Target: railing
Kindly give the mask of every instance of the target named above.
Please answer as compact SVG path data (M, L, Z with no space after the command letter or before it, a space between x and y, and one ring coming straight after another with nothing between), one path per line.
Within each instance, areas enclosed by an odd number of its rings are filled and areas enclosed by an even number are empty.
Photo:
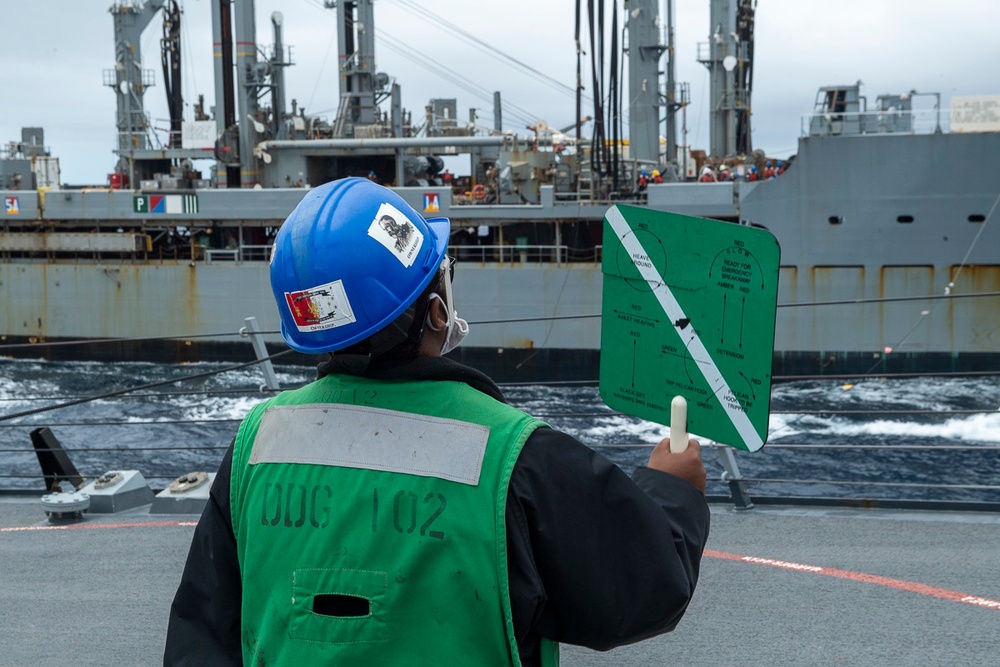
M951 117L949 113L935 110L919 110L899 111L886 111L844 112L837 113L829 112L802 115L800 133L801 137L812 136L837 136L902 134L929 134L937 132L949 132Z
M569 263L600 263L603 249L601 245L591 248L574 248L564 245L537 245L516 244L512 245L455 245L449 247L449 253L454 254L458 261L488 263L530 263L549 262L558 264Z
M5 257L20 258L30 258L43 256L53 262L59 259L72 260L95 260L101 258L131 255L132 261L153 260L202 260L207 264L236 264L246 262L269 262L272 246L267 244L241 245L217 248L204 245L195 237L174 237L167 243L162 235L153 238L151 250L144 247L126 251L117 248L109 249L93 245L89 247L62 251L58 255L50 249L36 250L26 246L14 249L0 248ZM565 245L532 245L515 243L500 245L452 245L449 250L459 261L486 263L537 263L574 264L581 263L601 264L603 246L576 248ZM33 239L29 234L13 235L9 238L23 241L23 246ZM89 235L85 238L97 239L99 235ZM121 234L108 236L120 239Z
M217 262L231 263L242 262L265 262L269 261L272 246L268 245L243 245L235 248L225 248L221 249L211 248L206 248L204 252L205 264L211 264Z

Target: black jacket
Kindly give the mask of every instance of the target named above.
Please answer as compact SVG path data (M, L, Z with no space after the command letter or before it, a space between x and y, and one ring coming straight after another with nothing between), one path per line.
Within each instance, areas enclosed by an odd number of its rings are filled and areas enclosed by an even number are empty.
M686 480L640 466L630 479L621 469L570 436L550 428L537 429L525 444L512 473L506 509L510 594L515 632L523 665L537 665L539 638L604 650L674 630L695 590L702 553L709 533L709 511L703 494ZM171 608L164 658L164 665L241 665L241 580L230 513L229 485L232 461L232 446L220 466L207 505L197 527L177 593ZM462 381L502 401L502 392L486 375L446 359L421 358L409 363L369 369L365 374L372 377ZM330 364L320 365L320 375L338 371Z

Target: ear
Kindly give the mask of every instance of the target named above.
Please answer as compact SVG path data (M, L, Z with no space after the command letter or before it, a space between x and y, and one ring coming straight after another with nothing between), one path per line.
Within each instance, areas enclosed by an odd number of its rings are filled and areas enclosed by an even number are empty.
M448 314L443 298L430 299L429 312L430 321L434 329L439 331L444 329L447 325L448 321Z

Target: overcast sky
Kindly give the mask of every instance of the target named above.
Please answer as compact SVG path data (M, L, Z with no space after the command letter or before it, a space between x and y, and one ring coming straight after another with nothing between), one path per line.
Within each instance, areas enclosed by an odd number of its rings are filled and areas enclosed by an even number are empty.
M844 0L760 0L757 7L753 102L753 145L779 157L794 152L803 114L810 113L819 86L861 81L870 105L880 93L941 92L944 111L953 95L1000 95L1000 41L995 37L1000 23L1000 2L994 0ZM112 90L102 85L102 72L114 66L114 39L109 0L0 0L3 30L0 39L0 143L19 139L21 126L42 126L47 144L60 160L63 184L103 184L114 166L115 100ZM461 120L476 106L487 125L492 123L491 103L408 60L404 53L417 51L441 63L555 127L573 124L575 109L572 95L532 78L444 30L411 9L414 0L376 0L377 66L401 83L404 105L418 118L431 97L456 97ZM488 3L451 0L418 0L420 6L446 18L483 42L572 87L575 81L574 2L570 0L508 0ZM291 46L295 65L287 71L288 99L332 120L337 104L335 11L322 8L322 0L257 0L256 9L258 44L268 47L273 43L270 16L277 9L284 15L284 41ZM709 40L709 0L682 0L675 2L677 80L690 83L692 103L687 112L688 141L693 147L708 149L707 70L696 61L698 44ZM184 0L182 23L185 120L192 120L192 104L203 94L208 108L214 101L210 0ZM159 48L163 20L158 16L145 31L142 42L144 68L154 71L156 85L145 93L146 106L157 127L168 126ZM524 124L508 114L504 127L525 134Z

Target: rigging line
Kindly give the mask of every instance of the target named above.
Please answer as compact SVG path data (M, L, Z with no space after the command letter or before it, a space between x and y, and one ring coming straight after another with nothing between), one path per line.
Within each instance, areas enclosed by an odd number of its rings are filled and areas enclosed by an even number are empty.
M266 387L256 387L241 389L224 389L165 392L156 392L144 394L132 394L126 397L132 399L157 398L183 396L209 396L241 394L276 393L284 389L270 389ZM0 402L22 402L46 400L56 400L51 396L32 396L28 397L0 397ZM61 396L65 400L81 398L83 396Z
M955 415L992 415L998 412L993 408L948 409L944 410L930 409L803 409L793 408L791 409L771 409L770 415L810 415L835 416L858 415L902 416L940 416L949 417ZM46 422L45 425L51 427L161 425L231 423L237 423L241 420L237 418L214 418L196 419L184 418L185 419L127 421L75 422ZM533 413L536 417L557 418L611 417L627 416L625 412L604 409L586 412L541 413ZM0 429L10 429L29 428L38 424L0 424ZM141 396L150 397L171 396L175 394L165 392L158 394L146 394ZM24 400L51 400L51 397L38 397ZM133 395L128 398L133 398L141 395Z
M992 415L997 413L997 409L954 409L942 410L920 409L906 409L886 410L877 409L805 410L799 409L771 410L769 415L848 416L865 415L888 416L931 416L949 418L956 415L965 416ZM45 422L45 427L120 427L170 425L217 424L240 423L240 418L185 419L121 421ZM924 449L929 448L966 448L976 450L983 449L983 446L964 446L892 445L888 446L861 445L799 444L780 443L782 444L769 444L769 447L786 447L879 448L883 449L900 448ZM602 417L630 417L627 413L610 410L595 410L586 412L532 412L534 417L550 419L573 419ZM40 425L36 424L0 424L0 429L22 429ZM0 450L0 452L26 450ZM96 451L91 448L86 451Z
M774 381L790 382L795 381L827 380L841 381L846 380L871 379L875 378L888 379L931 378L964 377L991 377L1000 376L1000 371L942 371L938 372L877 373L871 376L865 376L859 373L853 374L807 375L776 375L772 377Z
M397 0L403 8L416 14L422 14L421 18L432 25L455 35L484 52L501 61L506 61L516 68L549 85L560 92L575 98L576 90L559 80L544 73L530 65L513 57L437 14L409 0ZM583 97L589 101L588 97Z
M479 84L442 64L419 53L419 50L394 37L385 31L380 31L380 36L376 38L380 45L398 53L407 59L425 68L449 82L462 88L486 101L492 101L493 93ZM530 124L536 115L505 99L502 103L516 119L526 124ZM384 39L381 35L389 40Z
M550 319L548 329L542 342L534 352L521 361L515 366L515 370L519 370L526 363L536 356L541 349L544 348L551 335L555 321L554 319ZM567 272L556 299L553 310L557 310L563 293L569 278L569 272Z
M474 35L427 9L407 0L399 0L403 6L413 12L423 14L423 19L438 28L444 28L485 52L503 61L505 60L535 78L548 83L551 87L574 97L576 93L575 89L529 65L516 59L499 49L485 42L480 38Z
M933 295L909 297L892 297L835 301L780 303L775 306L778 308L809 307L831 305L854 305L896 302L970 298L987 297L1000 297L1000 292L985 292L953 295ZM490 320L470 320L470 324L498 324L518 322L544 321L562 319L581 319L602 318L600 313L593 313L564 316L549 316L525 318L514 318Z
M525 382L516 382L496 383L500 388L509 387L526 387L549 386L597 386L599 381L595 380L570 380L541 382L537 381Z
M126 342L138 342L180 340L229 336L242 336L241 332L222 332L218 333L195 334L176 336L158 336L127 338L105 338L81 339L66 341L42 341L33 343L0 344L0 350L31 347L53 347ZM280 332L274 331L258 332L264 334L275 334Z
M243 336L240 332L229 332L168 336L158 336L127 338L110 338L82 339L67 341L43 341L35 343L22 343L0 344L0 350L24 348L34 348L81 345L98 345L108 343L184 340L230 336ZM982 292L976 293L913 296L807 302L776 303L777 308L809 307L835 305L855 305L896 302L993 297L1000 297L1000 292ZM593 313L568 316L554 316L470 321L470 324L490 324L541 321L561 319L582 319L601 318L601 313ZM257 332L263 335L277 335L281 332L275 330Z
M403 56L409 60L440 76L447 81L477 95L491 100L493 93L480 84L468 78L427 56L385 31L381 31L376 40L380 45Z
M873 451L883 450L902 451L965 451L989 453L1000 451L1000 447L986 446L944 445L847 445L827 444L777 444L767 443L767 449L801 449L820 450L824 449L841 450L851 449ZM592 444L588 446L596 449L650 449L655 447L657 443L653 442ZM702 445L703 449L710 447L717 449L728 447L714 442L707 445ZM9 450L23 453L31 451L23 449L19 450ZM710 462L706 461L706 466Z
M897 341L895 345L891 346L893 350L900 348L917 329L931 314L934 308L938 304L933 304L931 308L920 313L917 319L908 331ZM881 363L881 360L875 364Z
M321 0L302 0L305 4L309 5L315 9L322 10L325 14L329 8L325 6Z
M157 420L113 421L55 422L44 422L45 427L126 427L136 425L144 426L155 425L176 425L230 423L238 423L242 420L235 418L209 419L189 419ZM30 425L18 424L0 424L0 429L10 429L25 428L41 424Z
M486 102L493 102L493 91L479 84L447 66L423 54L418 50L383 30L378 31L389 38L392 42L379 41L383 46L387 46L411 60L419 61L423 61L426 69L433 71L447 81L454 83L458 81L464 81L482 92L477 95ZM538 115L506 99L502 99L501 103L511 116L528 126L532 124ZM402 51L399 45L405 46L408 50ZM448 73L442 75L442 71Z
M376 43L382 47L401 55L406 59L423 67L450 83L457 85L470 92L482 97L493 96L490 91L476 82L448 68L444 65L421 53L408 44L403 44L396 38L385 31L380 31L376 38Z
M84 447L68 448L63 447L63 451L70 453L107 452L119 452L124 453L148 451L195 451L228 449L228 445L201 445L199 446L174 446L152 447L133 447L129 446L119 447L89 448ZM32 454L36 451L32 449L20 448L22 449L0 449L0 453L27 453Z
M991 445L987 446L977 445L882 445L811 443L770 443L766 446L770 449L780 448L787 449L827 449L844 450L853 449L873 451L885 450L890 451L956 451L985 452L1000 451L1000 447Z
M310 108L322 79L322 76L330 54L332 47L336 40L336 30L334 30L334 34L328 39L328 46L319 70L314 87L311 93L308 104Z
M886 348L886 354L876 360L868 370L866 374L870 373L885 362L885 357L894 350L902 347L913 334L931 315L939 304L935 302L926 310L921 311L916 320L907 332L893 345ZM953 277L942 296L946 298L951 296L950 291L956 279L964 267L964 263L979 237L985 228L986 221L979 230L962 263L959 268L958 272ZM997 201L1000 201L1000 197L998 197L990 211L990 215L996 207Z
M440 64L424 58L408 49L403 49L393 42L388 41L382 42L380 36L378 39L381 46L399 54L411 62L421 67L451 84L471 94L482 101L492 101L492 94L484 88L454 72L450 72Z
M0 345L0 350L8 350L26 348L61 347L76 345L99 345L107 343L119 343L182 340L191 340L199 338L216 338L226 336L243 336L238 330L201 334L191 334L176 336L146 336L134 338L96 338L61 341L43 341L36 343L8 343ZM966 299L988 297L1000 297L1000 292L978 292L969 294L931 294L920 296L883 297L872 299L847 299L836 301L806 301L794 303L777 303L776 308L795 308L821 306L861 305L872 303L889 303L909 301L932 301L944 299ZM536 317L525 317L494 320L472 320L469 324L502 324L514 322L533 322L553 320L601 318L601 313L586 313L578 315L567 315ZM255 332L264 335L278 335L281 331L275 330Z
M197 96L198 87L196 79L197 68L192 63L190 57L185 57L186 53L184 45L192 43L186 20L184 18L185 10L184 3L182 0L179 4L180 11L182 15L180 20L181 34L181 54L182 66L186 72L184 84L186 88L190 80L190 86L195 92L194 96Z
M1000 203L1000 194L997 195L984 221L980 227L965 254L956 273L949 283L949 288L953 286L958 277L964 269L970 255L992 218L995 211Z
M1000 194L995 199L983 223L980 227L965 254L955 274L950 280L945 289L944 297L949 297L957 279L964 269L970 255L990 220L1000 201ZM907 340L932 313L938 304L933 302L929 309L921 312L916 321L906 333L892 348L898 348L904 345ZM868 372L872 371L884 362L884 356L873 363Z
M156 382L74 400L63 403L0 416L0 421L6 421L40 413L73 406L97 400L105 399L155 387L167 385L220 374L226 372L262 363L291 353L293 350L287 349L264 358L230 366L222 369L205 372L188 376Z
M601 314L591 314L589 315L546 316L536 317L516 318L496 320L470 320L469 324L481 325L484 324L499 324L519 322L551 321L554 320L579 319L584 319L601 318Z
M776 307L780 308L810 306L843 305L915 301L929 301L945 299L951 299L985 297L1000 297L1000 292L978 292L980 293L956 294L941 294L917 296L883 297L868 299L855 299L809 302L779 303Z
M906 482L855 481L841 480L765 478L764 478L743 477L740 481L751 483L786 483L809 484L823 484L845 486L897 487L937 489L996 490L1000 490L1000 486L990 485L964 484L935 484L919 482L910 483Z

